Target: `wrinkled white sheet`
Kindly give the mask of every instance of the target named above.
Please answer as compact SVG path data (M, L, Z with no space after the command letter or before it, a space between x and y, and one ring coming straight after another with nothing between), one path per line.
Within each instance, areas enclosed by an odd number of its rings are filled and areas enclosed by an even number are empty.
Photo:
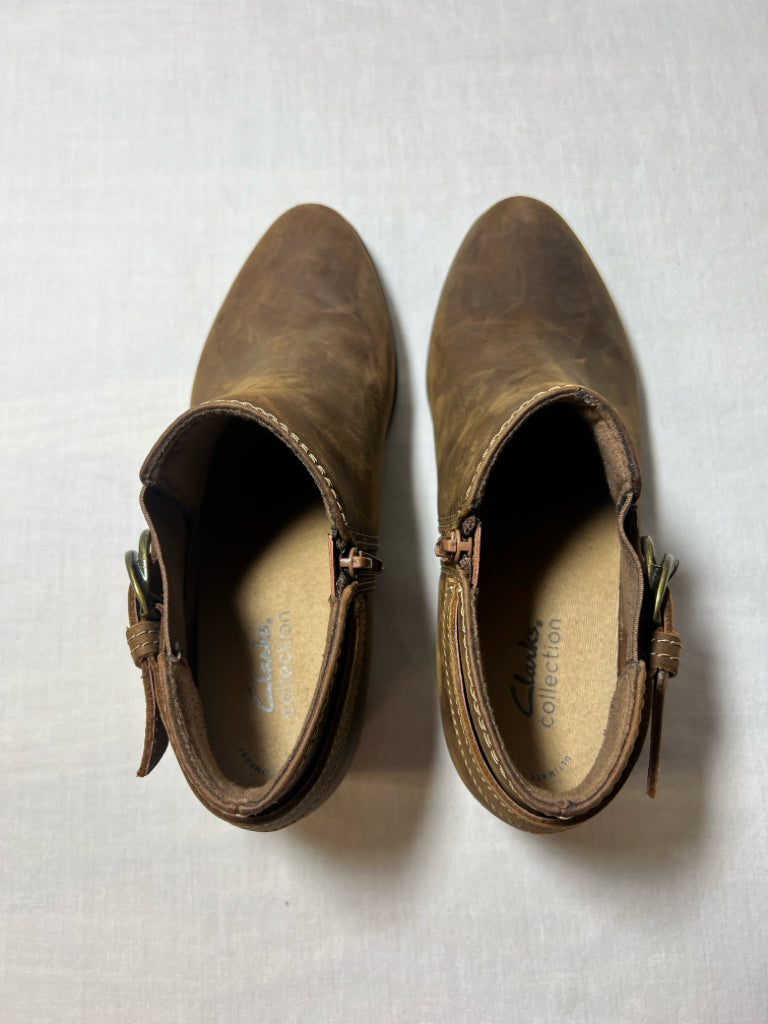
M462 0L314 2L5 0L0 8L1 565L2 616L0 1013L5 1021L115 1024L444 1022L761 1022L768 1020L766 841L766 335L768 19L764 2ZM170 753L147 781L134 778L143 732L142 688L124 642L126 580L121 555L139 536L138 468L151 443L187 402L201 345L226 290L253 244L284 208L309 199L337 207L360 231L385 282L398 332L401 382L387 460L375 650L369 709L359 752L343 786L312 818L278 835L249 834L220 822L196 803ZM437 576L434 456L424 374L431 320L447 268L470 222L497 199L516 192L540 196L567 218L601 270L631 335L643 383L648 426L644 526L683 562L675 587L685 648L683 671L668 695L661 794L653 803L643 793L644 758L620 797L596 819L567 836L534 837L509 829L473 801L452 767L439 728L433 650Z

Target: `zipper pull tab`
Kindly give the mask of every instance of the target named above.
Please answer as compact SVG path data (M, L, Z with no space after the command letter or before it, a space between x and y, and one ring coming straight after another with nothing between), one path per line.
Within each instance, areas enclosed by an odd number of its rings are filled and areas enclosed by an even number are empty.
M464 538L457 527L449 533L440 536L435 546L435 555L445 561L451 563L458 563L464 555L472 558L473 544L473 537Z
M356 577L358 573L371 574L376 574L383 571L383 564L380 559L369 553L361 550L356 547L351 547L347 555L339 558L339 566L347 571L352 578Z
M447 533L440 536L435 546L435 555L440 558L445 565L456 564L470 577L472 586L476 586L479 573L481 525L475 516L470 516L460 526Z

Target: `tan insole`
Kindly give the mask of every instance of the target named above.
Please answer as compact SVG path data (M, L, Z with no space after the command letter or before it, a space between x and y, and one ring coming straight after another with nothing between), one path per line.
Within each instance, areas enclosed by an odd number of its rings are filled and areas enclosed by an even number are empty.
M513 439L492 472L482 514L482 539L478 617L484 675L496 722L513 762L527 779L553 793L562 793L583 781L600 751L617 679L620 550L616 516L596 445L583 423L566 408L555 407L538 414Z
M227 429L215 454L200 522L197 634L197 677L211 750L225 775L241 785L263 785L279 772L294 748L306 721L322 665L329 619L330 570L328 556L328 519L318 490L307 471L290 451L267 432L248 423ZM250 443L257 449L252 456L246 452ZM252 476L243 476L249 466Z

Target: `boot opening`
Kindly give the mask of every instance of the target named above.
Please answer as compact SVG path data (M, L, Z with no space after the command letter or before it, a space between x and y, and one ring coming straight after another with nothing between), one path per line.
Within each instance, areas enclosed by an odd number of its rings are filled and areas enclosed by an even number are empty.
M582 784L601 755L618 681L621 550L616 504L593 428L579 405L558 402L533 414L510 439L491 471L480 511L483 532L477 611L479 643L485 685L500 737L514 766L529 783L551 795L562 795Z
M223 773L234 783L251 787L267 783L282 771L306 724L321 672L329 622L329 598L332 586L328 552L329 522L318 487L304 466L286 445L261 425L234 419L223 428L212 448L192 538L188 565L194 568L194 577L188 574L188 585L194 587L192 654L210 748Z

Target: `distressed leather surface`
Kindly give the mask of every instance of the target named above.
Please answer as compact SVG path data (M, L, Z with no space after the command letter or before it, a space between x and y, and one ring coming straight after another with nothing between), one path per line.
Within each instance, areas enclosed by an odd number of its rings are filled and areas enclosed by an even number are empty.
M478 219L465 238L450 268L435 316L429 357L428 386L434 425L438 470L438 509L441 529L451 529L470 513L481 489L482 475L514 417L524 415L533 403L564 388L586 388L602 397L620 419L636 451L639 443L639 417L636 375L623 327L605 286L578 239L558 214L533 198L517 197L500 202Z
M128 599L129 626L126 631L126 636L134 663L141 669L145 700L145 731L143 749L137 775L143 777L150 773L160 760L168 747L168 736L157 706L156 694L157 690L159 642L159 621L142 619L134 591L130 588Z
M552 209L533 199L518 196L495 205L476 222L464 240L448 274L435 317L429 360L428 382L437 451L439 527L445 538L452 530L476 540L474 552L456 560L443 554L438 616L438 670L443 727L452 758L465 784L483 805L508 824L533 832L561 831L586 819L603 807L623 785L640 752L650 717L651 682L646 677L641 622L645 583L638 552L636 505L640 490L638 451L640 427L636 376L630 349L616 310L594 266L571 230ZM622 547L617 682L603 747L585 782L556 798L524 780L498 732L484 682L477 621L477 588L483 585L479 530L484 489L491 467L505 443L527 416L551 402L565 400L590 410L616 504L617 526Z
M378 277L362 241L346 221L327 207L309 204L289 210L272 225L251 254L233 284L212 327L198 367L192 395L193 406L215 400L242 403L263 410L265 419L276 418L280 432L292 434L311 449L326 489L339 512L339 528L343 535L363 540L377 534L381 484L380 459L394 396L395 360L389 315Z
M140 659L147 702L145 748L139 773L147 774L160 760L168 738L191 788L210 811L235 824L262 832L282 828L315 809L337 786L354 751L365 694L369 649L372 572L350 573L341 562L354 545L376 552L383 446L396 390L394 342L385 299L368 253L356 233L342 217L324 206L306 205L289 210L269 230L247 260L219 312L202 353L193 390L192 406L165 431L143 463L141 503L152 533L153 576L162 595L160 630L145 626L154 646L141 647L146 640L134 600L128 637L133 656ZM210 441L200 442L200 428L232 417L255 421L279 437L305 465L322 494L327 512L333 585L328 608L328 631L322 667L305 727L283 771L263 785L246 788L225 777L213 757L187 645L189 616L185 546L197 513L188 480ZM264 480L264 501L280 501L279 480Z

